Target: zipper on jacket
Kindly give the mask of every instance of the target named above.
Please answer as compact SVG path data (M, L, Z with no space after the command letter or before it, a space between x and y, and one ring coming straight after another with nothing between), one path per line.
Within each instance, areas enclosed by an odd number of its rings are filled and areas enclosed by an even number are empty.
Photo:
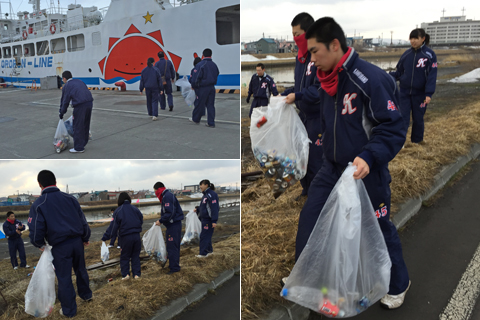
M334 124L334 162L336 162L336 132L337 114L337 94L335 94L334 98L335 102L335 106L334 111L335 111Z
M412 73L411 85L410 94L412 94L413 86L414 72L415 68L416 54L417 53L415 49L414 60L413 58Z

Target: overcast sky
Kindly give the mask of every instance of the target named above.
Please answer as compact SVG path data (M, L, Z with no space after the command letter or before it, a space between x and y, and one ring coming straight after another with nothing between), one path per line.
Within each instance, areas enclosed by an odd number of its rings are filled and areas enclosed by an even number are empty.
M438 21L442 15L441 11L445 8L445 16L461 16L463 6L466 10L465 14L468 19L480 20L480 0L465 0L458 2L450 0L427 0L423 1L413 0L356 0L344 1L326 0L322 1L316 0L304 0L300 1L288 0L241 0L241 40L246 42L255 41L261 38L264 32L266 37L278 38L283 37L293 41L290 24L295 15L301 12L307 12L312 15L315 20L325 16L333 17L342 27L347 36L361 35L367 38L377 38L383 34L384 39L390 39L390 31L393 31L393 38L407 40L411 31L423 22L429 22Z
M136 161L118 160L85 160L81 161L71 160L18 160L14 161L0 160L0 175L2 179L0 185L0 196L6 196L19 193L41 194L36 178L39 172L44 169L50 170L55 174L58 187L65 192L67 183L70 192L109 190L109 191L130 189L137 190L145 189L152 190L155 182L160 181L164 183L167 188L180 188L181 184L186 185L198 184L202 179L207 179L216 185L236 187L236 182L240 186L240 160L140 160Z

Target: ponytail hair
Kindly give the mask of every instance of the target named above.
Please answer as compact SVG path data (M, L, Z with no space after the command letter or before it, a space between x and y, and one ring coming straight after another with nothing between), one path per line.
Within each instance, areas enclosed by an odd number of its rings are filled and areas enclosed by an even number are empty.
M206 179L203 180L199 182L201 183L198 184L208 185L208 186L213 192L215 189L214 184L212 183L210 183L210 181Z
M118 202L117 203L119 208L122 204L123 205L124 202L128 200L130 202L131 202L131 198L127 192L124 192L120 193L118 198Z
M429 44L430 39L430 35L426 33L424 29L422 28L418 28L413 30L412 30L410 34L409 39L416 38L421 38L425 37L424 44L427 45Z
M154 61L155 62L154 58L150 57L149 59L148 57L147 64L149 67L153 66Z

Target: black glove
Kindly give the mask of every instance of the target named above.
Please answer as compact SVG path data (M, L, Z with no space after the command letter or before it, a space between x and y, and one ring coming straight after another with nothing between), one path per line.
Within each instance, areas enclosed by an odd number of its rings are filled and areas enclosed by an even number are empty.
M62 119L63 119L64 114L60 113L59 114L59 118Z
M247 103L251 102L250 101L250 96L248 96L246 100Z

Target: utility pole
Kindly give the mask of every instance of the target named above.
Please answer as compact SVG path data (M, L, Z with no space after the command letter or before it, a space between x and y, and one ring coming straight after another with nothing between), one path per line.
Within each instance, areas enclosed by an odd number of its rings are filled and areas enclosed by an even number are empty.
M393 31L389 31L391 32L391 45L393 45Z
M464 13L466 10L463 6L462 11L462 16L464 16Z
M444 17L444 14L446 10L443 8L442 13L443 13L442 17Z

